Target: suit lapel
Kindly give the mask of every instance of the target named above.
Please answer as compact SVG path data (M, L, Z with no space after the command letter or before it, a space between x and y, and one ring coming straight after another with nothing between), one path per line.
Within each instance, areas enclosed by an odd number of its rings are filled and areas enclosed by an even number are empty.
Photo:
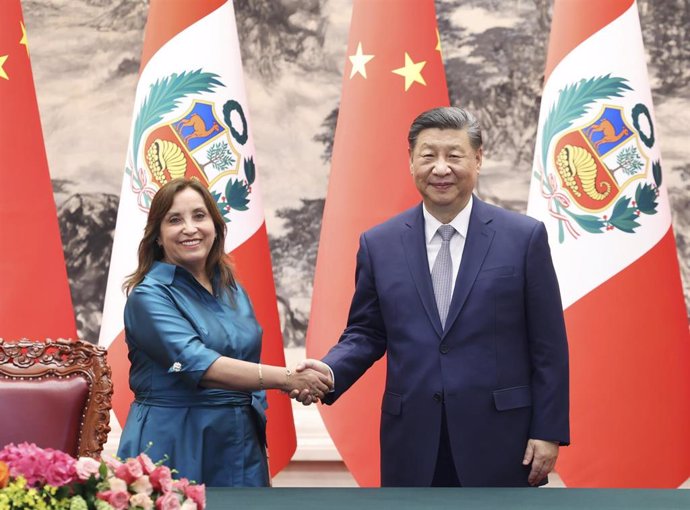
M402 239L408 266L425 310L435 330L441 338L442 330L433 290L427 254L422 204L413 211L413 217L405 224Z
M446 322L445 332L448 332L462 309L493 240L495 231L488 226L492 219L490 209L475 196L473 200L473 204L462 258Z

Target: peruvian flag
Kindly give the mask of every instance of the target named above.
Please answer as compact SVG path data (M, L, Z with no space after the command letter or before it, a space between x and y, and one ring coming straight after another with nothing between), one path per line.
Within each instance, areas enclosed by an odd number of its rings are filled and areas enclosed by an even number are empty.
M449 104L433 0L399 0L391 2L363 0L354 0L340 106L335 137L330 178L320 238L306 348L308 357L321 358L337 341L345 327L354 285L354 274L359 235L365 230L421 201L409 172L407 133L412 120L425 109ZM325 424L346 465L361 486L376 486L380 484L379 440L380 404L385 378L385 360L377 363L331 407L319 407Z
M572 446L563 449L556 469L567 486L582 487L677 487L690 476L690 341L668 199L637 8L634 0L608 0L583 10L581 1L555 0L529 203L528 214L546 222L562 295L571 355L571 416Z
M64 258L31 68L27 36L19 0L10 0L2 3L0 11L0 103L2 110L0 118L0 237L3 243L0 258L0 339L14 340L26 337L33 340L77 337L74 317Z
M133 396L128 386L129 365L123 330L123 313L125 297L121 288L124 278L136 269L138 248L152 197L163 184L176 177L196 178L208 186L227 222L226 251L232 254L238 279L248 292L263 330L262 362L281 366L285 365L268 241L261 198L261 182L257 174L236 24L232 1L217 0L173 1L152 0L150 4L129 144L121 193L100 338L100 345L108 346L115 386L114 409L119 422L124 424ZM279 472L289 461L297 446L290 402L287 396L275 391L268 391L268 436L272 474Z

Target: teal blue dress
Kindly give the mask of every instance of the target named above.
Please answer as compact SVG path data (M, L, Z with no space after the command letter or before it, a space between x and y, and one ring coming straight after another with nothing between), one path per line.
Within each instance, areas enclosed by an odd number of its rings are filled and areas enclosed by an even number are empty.
M253 393L204 388L199 383L205 371L220 355L252 362L259 362L262 330L257 322L248 296L240 286L230 293L218 290L215 282L213 296L184 268L157 261L141 283L133 289L126 303L124 315L125 331L131 365L129 383L135 395L121 438L118 453L119 458L133 457L144 451L155 461L167 457L166 465L179 471L176 476L217 487L268 486L269 479L265 449L265 391Z

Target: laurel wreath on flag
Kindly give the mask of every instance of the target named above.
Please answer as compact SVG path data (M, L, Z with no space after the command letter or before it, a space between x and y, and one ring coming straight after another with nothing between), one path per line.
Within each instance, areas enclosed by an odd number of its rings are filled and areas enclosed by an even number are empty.
M204 92L211 92L214 88L224 86L217 74L199 70L185 71L180 74L175 73L157 80L151 85L149 94L142 103L134 123L133 134L132 167L127 166L125 170L130 177L132 191L137 195L138 205L142 210L147 211L155 191L152 187L148 185L146 173L138 164L139 150L145 131L162 120L164 116L179 106L181 100L188 95Z
M557 101L551 108L543 126L541 152L542 173L535 171L535 177L540 180L543 196L549 199L551 214L559 220L559 242L564 242L564 225L575 239L580 236L570 223L570 218L584 230L590 233L601 233L616 229L632 234L640 225L637 220L640 214L654 215L657 211L658 188L661 184L661 166L659 160L653 163L654 184L646 183L638 184L633 196L621 196L614 205L610 215L600 216L574 213L568 209L570 202L565 195L557 190L557 182L555 176L546 172L548 151L554 137L559 133L571 127L573 122L585 114L591 105L598 100L621 96L628 90L632 90L625 78L607 76L593 77L568 86L561 91ZM555 210L551 210L551 202L555 205Z

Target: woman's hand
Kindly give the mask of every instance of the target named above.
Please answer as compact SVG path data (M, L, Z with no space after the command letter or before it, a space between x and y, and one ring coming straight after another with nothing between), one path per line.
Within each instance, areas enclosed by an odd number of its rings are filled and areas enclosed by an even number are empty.
M286 392L291 394L294 393L307 394L316 399L322 400L327 392L332 390L333 384L330 377L319 371L311 369L306 369L301 371L288 371L286 387Z

